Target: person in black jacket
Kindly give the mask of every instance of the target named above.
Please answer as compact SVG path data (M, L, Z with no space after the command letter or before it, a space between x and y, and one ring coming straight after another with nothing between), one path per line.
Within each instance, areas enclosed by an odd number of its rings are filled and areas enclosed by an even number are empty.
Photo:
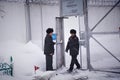
M53 66L52 65L53 61L52 61L54 53L54 44L55 44L52 39L53 29L52 28L48 28L46 31L47 34L45 38L44 51L44 53L46 57L46 71L51 70L53 70Z
M68 41L66 48L66 51L67 53L69 49L70 50L70 54L72 58L71 60L70 69L69 67L68 72L72 72L74 65L75 63L77 67L77 69L80 69L81 67L77 59L77 55L79 54L79 40L77 36L76 35L76 30L72 29L71 28L70 33L71 35Z

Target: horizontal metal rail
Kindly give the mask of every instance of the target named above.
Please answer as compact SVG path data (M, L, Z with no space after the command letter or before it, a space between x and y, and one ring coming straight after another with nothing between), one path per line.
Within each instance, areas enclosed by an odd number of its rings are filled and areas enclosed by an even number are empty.
M91 32L91 34L96 35L115 35L120 34L120 31L116 32Z
M4 68L0 69L0 71L6 70L10 70L12 68Z
M120 70L119 72L117 71L105 70L97 69L93 69L93 71L107 72L112 73L120 74Z

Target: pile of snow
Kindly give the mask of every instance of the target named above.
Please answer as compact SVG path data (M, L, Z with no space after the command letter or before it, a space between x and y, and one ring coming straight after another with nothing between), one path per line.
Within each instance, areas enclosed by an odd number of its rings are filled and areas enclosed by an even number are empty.
M43 51L36 45L31 42L30 42L26 44L25 44L21 50L20 53L15 56L14 57L14 65L15 73L18 74L30 75L30 77L33 73L34 75L34 66L39 66L42 71L45 67L44 63L45 64L44 54L43 56Z
M34 45L31 41L26 44L18 42L13 41L10 41L6 42L1 42L0 45L1 43L0 48L0 62L6 62L10 64L10 58L12 55L13 61L13 66L14 64L13 68L14 66L13 70L14 68L13 75L16 77L31 76L34 74L34 66L36 66L40 67L40 70L45 70L45 57L43 53L43 52L40 47L35 44ZM1 78L0 78L0 79L5 80Z

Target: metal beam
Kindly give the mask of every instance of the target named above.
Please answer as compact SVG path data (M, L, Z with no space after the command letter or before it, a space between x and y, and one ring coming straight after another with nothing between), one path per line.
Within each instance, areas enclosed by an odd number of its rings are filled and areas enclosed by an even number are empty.
M120 32L120 31L116 32L91 32L92 35L117 35L118 34L119 36Z
M120 71L116 71L106 70L96 69L92 70L95 71L106 72L111 73L120 74Z
M82 47L81 44L79 48L80 50L80 59L81 69L82 67ZM80 16L78 16L79 29L79 39L81 35L81 31L80 20Z
M56 31L57 37L56 44L57 42L56 47L56 68L58 69L62 67L63 66L65 66L65 55L64 50L65 52L64 47L64 33L63 20L65 18L61 17L56 17ZM62 43L59 42L63 41L62 42Z
M90 37L89 32L88 19L88 7L87 0L84 0L84 17L85 31L86 35L85 36L86 47L87 59L87 69L91 70L92 68L91 64L90 63L90 50L89 41Z
M42 50L44 50L44 40L43 36L44 38L43 27L43 11L42 0L40 0L39 4L40 8L40 14L41 26L41 34L42 32L41 36L42 40L41 38L42 42Z
M107 12L97 23L91 30L92 32L104 19L105 18L106 18L111 11L120 3L120 0Z
M113 57L119 62L120 62L120 61L117 57L112 54L112 52L111 52L105 47L96 39L92 36L90 37L93 39L103 48Z

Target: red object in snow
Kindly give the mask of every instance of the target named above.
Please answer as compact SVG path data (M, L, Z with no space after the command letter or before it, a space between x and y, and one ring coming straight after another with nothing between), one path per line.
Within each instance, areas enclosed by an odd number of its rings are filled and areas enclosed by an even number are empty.
M35 71L39 69L39 67L38 66L34 66L34 69Z

